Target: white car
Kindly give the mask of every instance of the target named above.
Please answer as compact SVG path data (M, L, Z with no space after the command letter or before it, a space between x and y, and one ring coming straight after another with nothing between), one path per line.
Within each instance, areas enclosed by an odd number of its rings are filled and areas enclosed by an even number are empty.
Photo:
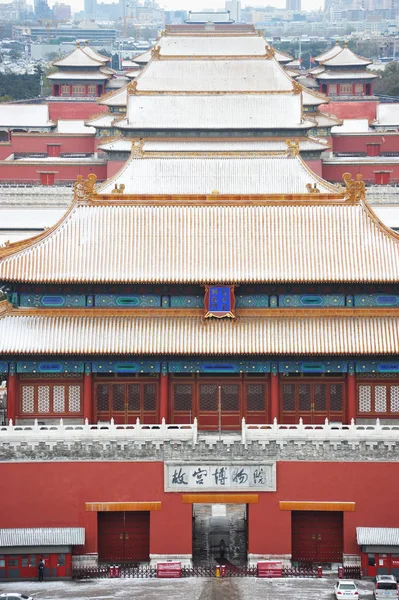
M0 600L33 600L32 596L27 596L23 594L8 592L10 593L6 593L0 594Z
M340 580L335 583L334 589L334 595L337 600L351 599L355 599L359 598L359 594L358 589L355 582L351 580Z

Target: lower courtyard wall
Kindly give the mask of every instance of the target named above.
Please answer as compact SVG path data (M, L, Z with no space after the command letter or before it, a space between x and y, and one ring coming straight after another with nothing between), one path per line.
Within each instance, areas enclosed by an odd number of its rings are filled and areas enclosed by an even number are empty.
M5 488L13 493L2 494L0 505L0 528L84 527L86 534L85 547L74 547L74 554L95 556L98 551L97 512L87 512L85 503L161 502L160 510L150 510L150 556L170 557L177 556L192 557L192 504L182 502L182 492L164 492L164 465L162 461L118 462L86 462L40 462L0 463L0 478ZM352 512L343 512L343 551L345 556L360 557L360 549L356 541L356 527L395 527L397 523L397 510L395 498L397 494L399 467L396 462L352 462L278 461L276 472L276 492L259 492L257 503L248 504L248 555L253 557L274 556L289 558L292 552L291 510L281 510L280 502L354 503Z

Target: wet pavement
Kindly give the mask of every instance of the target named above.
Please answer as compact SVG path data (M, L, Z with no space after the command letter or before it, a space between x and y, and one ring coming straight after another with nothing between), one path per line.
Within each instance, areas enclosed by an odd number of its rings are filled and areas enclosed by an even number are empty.
M221 579L193 578L169 580L145 579L108 579L71 581L4 583L0 583L0 593L7 593L17 592L32 596L36 600L136 600L302 600L333 600L334 579L261 579L249 577L245 578L231 578ZM358 583L360 600L373 600L373 582L362 581Z

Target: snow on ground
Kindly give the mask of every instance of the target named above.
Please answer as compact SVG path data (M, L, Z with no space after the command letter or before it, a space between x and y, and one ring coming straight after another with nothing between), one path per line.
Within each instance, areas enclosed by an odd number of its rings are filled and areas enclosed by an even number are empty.
M73 581L30 582L0 583L0 593L9 592L17 592L32 596L36 600L183 600L333 600L334 579L277 579L271 580L248 577L219 579L193 578L169 580L145 579L108 579ZM360 600L372 600L373 592L373 583L363 581L358 583Z

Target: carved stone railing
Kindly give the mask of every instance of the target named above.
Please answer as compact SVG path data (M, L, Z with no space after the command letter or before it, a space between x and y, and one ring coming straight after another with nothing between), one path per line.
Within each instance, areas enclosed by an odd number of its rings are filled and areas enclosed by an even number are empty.
M96 424L89 424L87 418L84 424L69 424L60 419L59 425L49 424L39 424L37 419L32 425L13 425L11 420L7 426L0 426L0 443L11 441L55 441L80 440L91 441L118 440L138 442L157 442L175 441L197 443L198 435L196 418L193 424L178 425L165 423L165 419L159 424L142 424L138 418L134 424L115 424L113 419L109 422L100 422Z
M374 424L355 424L353 418L350 424L346 424L329 422L327 418L323 424L304 424L301 418L298 424L279 424L275 418L273 424L249 425L242 418L242 443L246 444L249 442L302 440L317 441L394 441L399 442L399 424L391 425L381 424L378 418Z

